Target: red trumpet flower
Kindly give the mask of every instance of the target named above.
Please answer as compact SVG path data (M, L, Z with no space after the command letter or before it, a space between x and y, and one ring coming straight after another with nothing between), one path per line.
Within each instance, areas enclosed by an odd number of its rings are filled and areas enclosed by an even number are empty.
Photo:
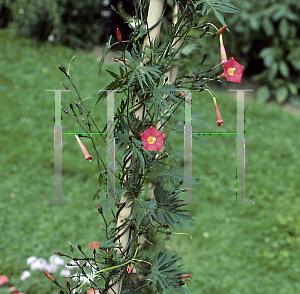
M222 120L220 112L217 105L216 99L217 98L213 97L214 107L215 105L215 110L217 121L217 126L221 126L223 122L223 120Z
M223 43L222 34L220 34L220 43L221 63L222 67L223 65L224 73L219 76L219 78L224 77L228 80L227 81L240 83L242 78L242 75L244 67L242 65L235 61L233 57L232 56L228 62L227 59L225 48Z
M92 156L89 153L86 148L83 144L79 138L80 137L76 134L75 136L80 147L84 155L86 160L90 160L90 161L92 160Z

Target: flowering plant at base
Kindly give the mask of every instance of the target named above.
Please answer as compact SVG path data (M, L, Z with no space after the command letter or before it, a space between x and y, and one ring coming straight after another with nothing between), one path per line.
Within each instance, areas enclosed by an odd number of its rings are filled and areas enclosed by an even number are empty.
M186 274L178 256L157 242L157 236L170 238L176 228L184 228L186 222L192 220L181 198L185 191L183 170L172 154L170 135L171 130L181 136L184 126L180 125L175 114L178 109L191 104L186 95L188 91L203 91L209 81L218 81L218 73L213 73L213 68L201 68L208 55L204 51L201 67L195 72L172 78L171 71L177 63L177 55L195 29L202 31L198 38L207 37L209 26L202 18L202 12L217 4L180 1L178 8L178 18L168 31L168 37L161 42L159 38L160 21L157 14L153 15L151 3L147 11L143 1L136 5L140 19L133 28L129 40L123 40L121 34L122 28L116 30L117 42L111 45L111 37L106 45L100 64L100 74L108 51L115 46L117 69L114 71L106 70L111 76L111 81L104 89L99 91L94 104L105 102L115 104L112 116L107 118L105 126L99 128L92 118L93 110L87 108L68 70L63 66L58 66L75 90L76 103L69 103L71 109L63 112L77 122L84 131L84 137L90 139L94 148L99 170L99 188L94 197L98 211L104 223L100 228L102 235L89 245L92 250L85 250L79 245L70 245L70 255L54 251L56 255L68 257L77 267L78 272L69 277L64 286L64 293L96 290L103 294L140 293L174 293L178 291L187 293L184 280L190 278L192 274ZM77 135L75 136L86 159L90 156ZM215 109L218 125L224 123L215 101ZM98 149L107 149L107 163L101 156ZM164 9L164 0L158 0L156 9L161 4L162 16ZM199 185L197 181L190 179L194 190ZM131 23L122 11L118 11L126 20L126 25ZM222 34L227 27L224 25L215 35ZM218 13L227 10L218 3ZM114 91L114 101L109 102L112 96L110 91ZM95 137L100 138L101 142L96 144ZM70 87L63 84L66 90ZM95 132L101 136L94 136ZM152 193L146 195L147 190ZM148 10L149 17L145 15ZM115 150L113 156L111 150Z

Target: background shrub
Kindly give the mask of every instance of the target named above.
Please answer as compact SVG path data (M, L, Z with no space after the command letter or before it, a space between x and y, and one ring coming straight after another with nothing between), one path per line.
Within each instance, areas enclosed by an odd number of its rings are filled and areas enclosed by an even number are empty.
M46 40L58 42L71 47L75 47L90 48L93 44L98 43L103 31L103 18L101 18L102 0L88 0L84 1L78 0L13 0L9 6L12 11L13 16L13 20L20 34L28 37L32 37L40 41L46 41Z
M9 21L13 20L12 19L12 14L10 9L8 5L7 6L7 1L0 1L0 28L6 28L8 25Z
M250 81L256 84L258 88L255 92L257 99L264 102L271 100L276 100L279 104L288 101L300 107L300 24L300 2L297 0L285 0L281 1L271 0L256 0L244 1L232 0L231 2L236 6L240 8L240 13L236 13L225 15L226 23L230 32L224 32L223 37L228 59L232 56L243 65L245 69L243 77L248 77ZM215 55L220 55L218 44L204 37L196 39L198 44L189 45L188 43L181 53L183 58L185 58L185 64L189 64L188 68L183 69L185 74L190 73L194 70L201 64L202 58L199 54L199 48L206 48L210 55L205 62L211 62L211 66L214 66L213 60L218 60ZM210 14L210 21L215 24L219 29L222 26L220 22ZM215 33L214 28L210 27L209 32ZM193 38L200 34L198 32L194 32ZM206 21L205 15L202 22ZM215 50L210 50L212 45ZM217 67L216 71L223 68Z
M287 0L283 1L267 0L238 1L234 0L241 9L241 13L228 20L235 39L229 43L235 48L234 52L240 50L245 61L246 69L245 74L252 76L251 80L258 83L260 86L256 92L256 96L259 100L266 101L270 99L276 99L277 103L282 103L288 100L295 104L300 105L299 95L300 91L300 29L299 25L300 17L300 2L296 0Z

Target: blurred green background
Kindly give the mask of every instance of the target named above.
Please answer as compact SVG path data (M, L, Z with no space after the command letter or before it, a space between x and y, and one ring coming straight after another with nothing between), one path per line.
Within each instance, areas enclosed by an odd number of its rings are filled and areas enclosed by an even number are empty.
M251 83L251 75L239 85L223 82L221 87L210 85L218 96L218 105L224 121L221 131L232 130L236 113L236 96L227 89L254 89L253 93L246 93L245 103L246 153L246 201L254 201L255 205L229 205L235 196L235 138L230 136L203 136L201 142L193 140L193 175L204 186L199 188L202 197L194 193L193 200L202 204L189 207L194 220L189 229L182 231L190 235L170 235L165 243L183 257L183 263L188 273L192 273L191 281L186 281L190 293L300 293L299 273L300 247L299 165L299 110L291 104L280 106L274 100L264 105L265 99L257 100L255 96L258 85ZM0 275L6 275L19 291L30 294L41 293L56 293L56 288L40 272L32 271L32 276L24 282L19 279L22 271L30 269L25 262L30 255L48 259L53 250L68 252L69 248L68 240L75 245L80 243L86 252L90 241L103 241L103 234L97 224L103 224L92 200L97 188L97 161L86 162L73 136L64 135L63 140L63 200L72 205L46 206L45 201L53 201L53 94L46 89L63 89L59 82L67 82L57 67L58 63L68 65L71 58L75 55L70 72L83 97L95 97L86 101L92 105L97 93L110 79L104 70L99 78L97 60L90 52L79 48L71 49L54 42L42 42L18 36L15 23L10 23L10 28L0 29L0 88L1 100L0 133L2 142L0 156L1 167L0 236ZM193 126L212 131L220 131L216 126L212 100L208 93L193 94ZM236 54L246 63L244 53L230 46L229 36L235 34L231 24L231 33L223 36L228 56ZM174 138L174 153L183 156L183 138ZM64 131L76 129L76 124L64 114L63 123ZM103 104L93 110L101 123L103 117ZM244 5L260 5L271 2L239 1ZM67 108L73 97L65 95L62 104ZM0 293L8 293L7 284L0 288ZM115 64L107 63L106 68L113 69ZM296 7L298 2L287 1L287 9L290 2ZM93 150L89 142L84 142L88 149ZM64 280L57 274L53 275L60 281ZM262 85L270 87L265 79ZM19 1L11 1L16 6ZM261 33L266 30L262 26Z

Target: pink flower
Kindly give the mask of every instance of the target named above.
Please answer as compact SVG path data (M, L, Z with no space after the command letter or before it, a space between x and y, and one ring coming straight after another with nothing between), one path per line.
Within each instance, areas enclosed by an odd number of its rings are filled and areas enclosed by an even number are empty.
M100 243L98 242L91 242L88 246L89 248L96 249L99 247Z
M233 57L231 57L229 61L225 62L222 62L222 65L224 69L224 73L227 80L227 81L239 83L241 82L243 70L244 68L242 65L235 61Z
M150 151L156 151L160 150L163 144L163 140L164 138L163 134L151 126L151 127L144 131L141 135L142 142L145 149L145 150Z
M132 267L129 265L127 265L127 270L128 274L130 274L132 270Z
M86 160L90 160L91 162L92 158L92 157L88 152L86 148L83 144L79 138L80 137L76 134L75 136L80 147L84 155Z
M223 122L223 120L222 120L220 112L217 105L215 97L213 97L214 107L215 105L215 110L217 121L217 126L221 126Z
M99 294L99 291L97 290L92 289L88 290L87 294Z
M243 70L244 68L242 65L235 61L233 57L232 56L228 62L227 59L225 48L223 43L222 34L220 34L220 45L221 61L224 71L224 73L219 76L219 78L224 77L224 75L227 80L227 81L239 83L241 82Z
M9 282L9 278L4 275L0 275L0 286L4 284Z

